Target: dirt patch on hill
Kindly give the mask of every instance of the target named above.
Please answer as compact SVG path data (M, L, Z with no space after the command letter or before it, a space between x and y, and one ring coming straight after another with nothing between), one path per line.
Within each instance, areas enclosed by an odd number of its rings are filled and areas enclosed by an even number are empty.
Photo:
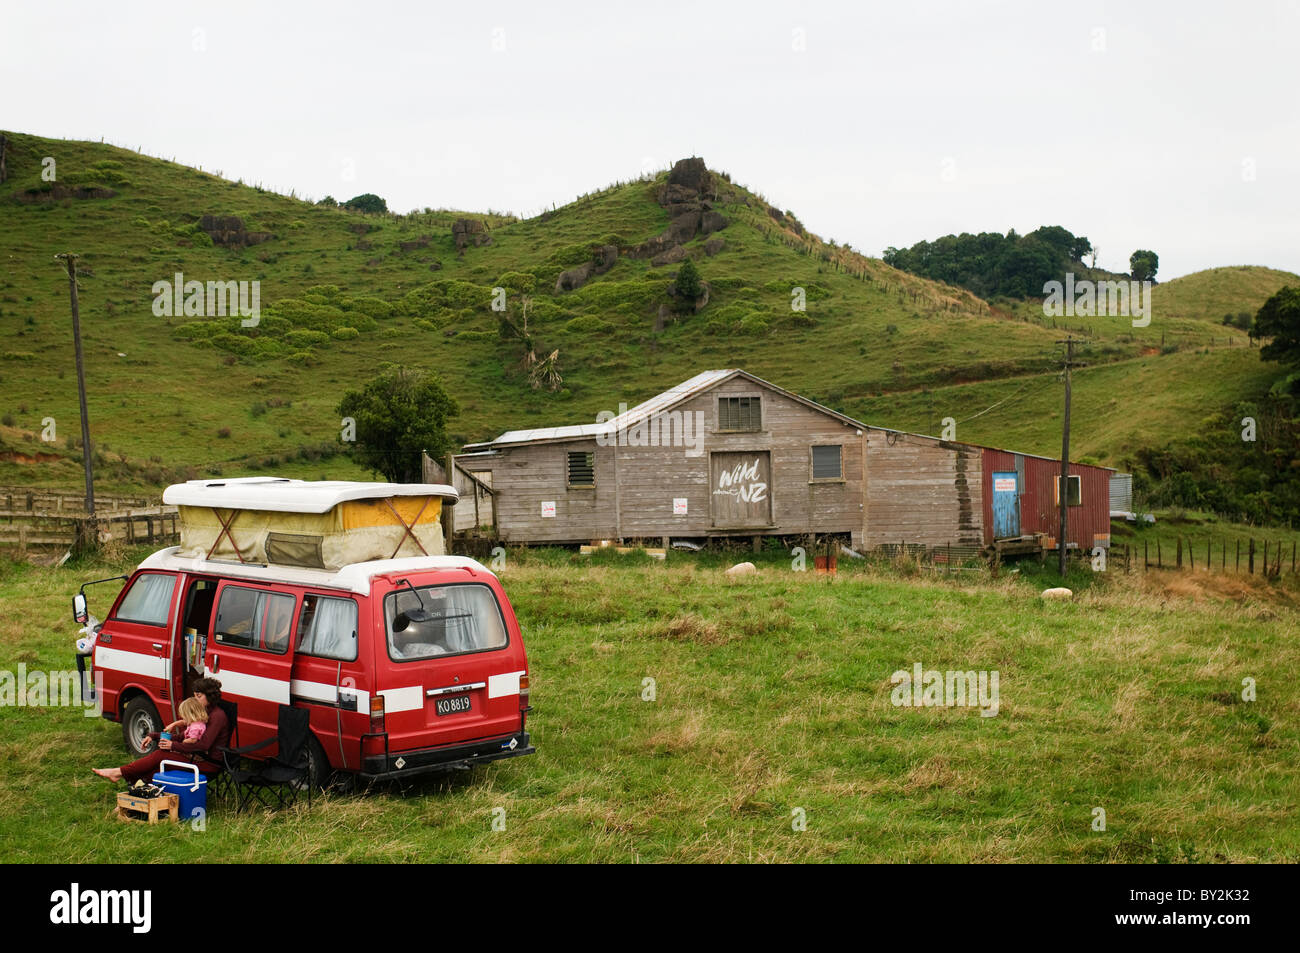
M11 462L26 465L32 465L57 461L63 458L57 454L36 452L32 454L28 454L17 451L2 451L0 455L0 462Z
M117 194L113 189L97 186L77 186L71 187L58 183L51 183L44 187L28 189L14 195L14 199L20 203L31 204L51 202L67 198L76 199L90 199L111 198Z

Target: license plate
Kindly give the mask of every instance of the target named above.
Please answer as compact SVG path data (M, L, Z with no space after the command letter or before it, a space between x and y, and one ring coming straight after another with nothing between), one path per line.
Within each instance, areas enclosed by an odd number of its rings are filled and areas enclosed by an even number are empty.
M437 716L466 712L471 710L471 698L467 695L458 695L452 697L436 700L435 705L435 711Z

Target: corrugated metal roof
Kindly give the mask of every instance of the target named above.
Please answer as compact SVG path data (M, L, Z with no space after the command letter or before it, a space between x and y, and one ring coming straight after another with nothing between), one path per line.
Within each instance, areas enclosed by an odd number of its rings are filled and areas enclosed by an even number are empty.
M526 430L508 431L490 442L467 445L467 449L513 444L591 437L613 434L657 413L666 410L690 396L714 386L731 376L742 372L736 369L718 369L703 372L603 422Z

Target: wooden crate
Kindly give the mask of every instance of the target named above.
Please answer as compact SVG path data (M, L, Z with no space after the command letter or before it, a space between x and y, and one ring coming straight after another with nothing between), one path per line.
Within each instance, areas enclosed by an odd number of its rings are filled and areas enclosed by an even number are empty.
M116 812L120 820L136 820L136 815L143 814L151 825L165 819L179 821L179 795L169 794L154 798L141 798L125 792L118 794Z

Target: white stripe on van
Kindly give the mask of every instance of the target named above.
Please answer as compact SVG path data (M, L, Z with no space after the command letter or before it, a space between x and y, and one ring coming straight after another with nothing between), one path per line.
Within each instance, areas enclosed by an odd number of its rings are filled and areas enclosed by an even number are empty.
M518 695L520 690L520 677L525 674L523 670L515 672L500 674L491 676L488 681L488 697L493 698L510 695Z
M96 645L94 664L96 668L119 671L168 681L168 659L159 656L111 648L103 645Z
M409 711L423 710L425 706L425 699L423 686L412 686L395 689L382 690L377 693L385 699L385 714Z
M337 703L337 699L340 692L350 694L358 699L359 711L369 711L369 693L365 691L343 685L337 688L334 684L315 682L297 679L291 679L290 688L292 695L311 700L333 705Z
M220 680L222 693L257 699L284 705L290 704L289 683L285 680L243 673L222 667L212 676Z

